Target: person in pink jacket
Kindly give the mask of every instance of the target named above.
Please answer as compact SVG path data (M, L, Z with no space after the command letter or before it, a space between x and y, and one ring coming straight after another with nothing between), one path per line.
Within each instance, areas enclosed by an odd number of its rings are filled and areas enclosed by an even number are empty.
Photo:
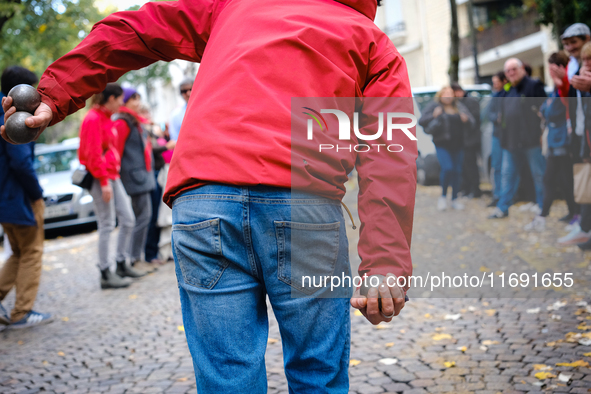
M377 0L182 0L148 3L139 10L115 13L98 23L83 42L48 68L38 85L43 103L28 124L43 127L54 124L83 106L87 97L129 70L141 68L160 60L182 59L200 63L172 162L164 199L173 209L173 244L185 330L200 393L242 392L266 392L265 353L268 331L266 296L270 300L281 331L286 374L291 392L347 393L350 337L350 284L334 295L304 279L350 275L345 223L340 203L348 174L356 167L359 175L360 257L359 275L379 279L365 298L358 288L351 302L374 324L391 321L404 306L407 283L386 280L393 277L406 279L413 273L410 252L415 193L417 149L410 122L399 130L376 133L364 125L377 126L378 114L366 115L391 99L409 100L411 92L406 63L387 36L374 25ZM326 105L341 98L348 108L359 101L365 115L348 151L328 150L312 156L309 143L324 140L334 147L350 128L339 129L346 109L325 113ZM305 138L306 115L318 120L316 133L313 142ZM391 125L399 111L379 110ZM4 100L7 116L13 114L10 100ZM399 102L393 106L413 110ZM390 152L391 145L403 148Z

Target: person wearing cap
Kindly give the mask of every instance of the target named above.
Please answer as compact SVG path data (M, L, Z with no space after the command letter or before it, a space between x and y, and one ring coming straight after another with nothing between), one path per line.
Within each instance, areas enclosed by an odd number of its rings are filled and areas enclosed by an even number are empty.
M141 124L148 122L137 114L141 106L141 96L135 89L125 87L123 91L123 104L113 118L114 126L117 131L117 150L121 159L120 177L126 192L131 198L131 204L135 217L135 224L130 242L130 254L131 261L129 266L125 260L117 261L117 273L122 276L139 277L155 270L153 265L142 260L142 253L144 249L152 213L151 192L155 187L155 179L152 167L152 147L148 140L148 134Z
M172 117L170 123L169 134L171 140L176 141L178 138L183 120L185 114L187 109L187 105L190 97L193 85L193 78L186 78L180 83L179 90L181 95L184 101L184 103L182 107L176 110Z
M101 274L101 289L129 287L130 280L115 272L111 269L112 263L109 252L110 246L110 237L117 220L119 224L119 229L115 257L116 261L125 261L129 253L129 245L135 224L135 220L131 205L120 178L121 157L116 148L117 144L117 136L111 116L118 111L123 102L123 91L120 85L113 83L109 83L102 92L93 96L92 101L93 106L86 115L80 127L80 146L78 152L80 162L90 172L94 179L89 193L93 198L94 211L97 218L98 231L99 235L98 248L99 267Z

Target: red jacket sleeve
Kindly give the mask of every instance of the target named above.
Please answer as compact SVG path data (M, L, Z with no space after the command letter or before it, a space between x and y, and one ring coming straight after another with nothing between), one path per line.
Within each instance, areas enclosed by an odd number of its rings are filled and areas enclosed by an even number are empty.
M101 129L100 119L93 112L89 112L82 122L80 130L80 137L79 158L81 163L84 164L93 177L99 180L102 187L108 185L109 175L106 161L103 155L103 132Z
M385 127L382 137L369 144L385 144L380 150L375 149L357 156L357 168L359 179L359 189L358 204L361 223L358 251L361 258L360 275L391 274L408 277L412 274L412 263L410 251L416 190L416 169L417 147L416 141L410 140L401 130L393 130L392 140L388 140ZM363 114L372 114L380 112L397 112L414 114L412 96L406 65L403 58L396 52L391 52L377 61L371 72L372 77L363 92ZM396 153L388 152L385 147L394 144L403 145L403 151ZM377 123L375 117L372 125L363 125L367 129L363 134L375 134ZM412 120L400 118L399 123L404 125ZM409 131L416 136L414 126ZM387 99L374 99L378 97Z
M68 115L83 107L90 96L103 90L108 82L115 82L128 71L140 69L159 60L168 61L180 59L196 62L200 61L211 32L212 19L222 10L218 3L225 3L220 0L179 0L181 1L149 2L137 11L126 11L114 13L95 25L89 35L74 49L50 65L41 78L38 89L42 96L42 101L51 107L53 114L52 125L62 120Z

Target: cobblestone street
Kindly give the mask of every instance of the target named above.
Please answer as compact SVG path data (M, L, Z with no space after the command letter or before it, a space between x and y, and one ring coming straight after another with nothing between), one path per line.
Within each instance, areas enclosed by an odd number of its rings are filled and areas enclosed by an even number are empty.
M521 229L534 217L512 206L509 218L496 221L486 220L488 198L466 201L466 211L438 212L435 207L439 187L419 187L413 238L413 258L416 275L466 275L487 279L476 288L445 289L415 288L408 292L411 300L392 323L373 326L358 314L352 314L351 393L386 393L591 393L591 254L584 255L577 247L559 247L555 240L566 233L558 219L566 213L565 202L555 203L543 233L527 233ZM37 311L54 313L55 321L51 324L24 330L5 330L0 333L0 393L195 393L195 387L192 363L186 343L173 264L168 264L124 290L100 290L97 263L97 232L46 240L41 287L36 305ZM284 393L288 391L282 364L281 341L276 323L272 318L266 358L270 393ZM541 275L546 272L572 275L574 285L569 290L564 286L547 290L541 284ZM527 287L511 287L506 276L503 288L499 279L502 273L526 273L530 281ZM15 298L12 292L2 304L11 309ZM356 232L351 231L351 251L355 250ZM536 291L532 282L536 272L539 283ZM356 212L354 198L346 204Z

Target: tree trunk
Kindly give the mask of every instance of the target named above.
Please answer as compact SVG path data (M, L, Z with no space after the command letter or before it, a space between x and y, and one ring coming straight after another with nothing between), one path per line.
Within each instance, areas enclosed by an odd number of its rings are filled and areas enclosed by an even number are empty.
M459 35L458 20L457 7L456 0L450 0L451 10L451 28L450 63L450 67L449 71L450 83L457 82L459 79L459 52L460 40Z
M7 12L6 14L0 15L0 32L1 32L5 23L14 15L15 11L11 11L13 12ZM5 0L6 3L10 3L21 4L21 0Z
M552 0L552 9L554 29L556 36L558 47L558 48L562 49L562 41L560 37L563 27L560 22L561 19L559 13L560 5L558 0Z

